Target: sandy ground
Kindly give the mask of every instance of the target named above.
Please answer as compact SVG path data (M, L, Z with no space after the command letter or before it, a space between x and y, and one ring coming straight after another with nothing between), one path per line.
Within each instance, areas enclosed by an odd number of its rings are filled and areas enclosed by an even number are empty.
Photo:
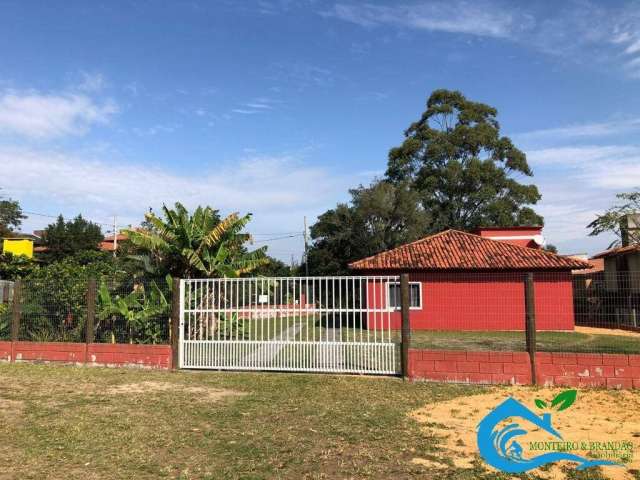
M606 478L618 480L634 480L633 470L640 471L640 394L627 391L579 390L576 402L563 412L553 412L553 426L561 432L565 441L629 441L633 443L634 451L632 462L625 467L601 467ZM449 401L426 406L410 414L431 434L442 438L446 449L443 456L452 460L457 467L470 468L477 455L476 428L481 419L492 409L504 401L508 396L512 396L539 414L544 412L534 406L534 399L539 398L548 402L564 390L554 389L515 388L496 388L489 393L459 398ZM534 428L522 440L525 458L535 456L540 452L529 453L528 442L538 440L553 440L547 433ZM546 471L535 470L538 475L551 479L565 479L559 464ZM415 458L414 463L425 465L435 469L444 468L444 464L425 459Z
M592 335L607 335L626 336L640 338L640 332L637 332L619 329L603 328L585 327L579 326L575 326L575 332L587 334Z

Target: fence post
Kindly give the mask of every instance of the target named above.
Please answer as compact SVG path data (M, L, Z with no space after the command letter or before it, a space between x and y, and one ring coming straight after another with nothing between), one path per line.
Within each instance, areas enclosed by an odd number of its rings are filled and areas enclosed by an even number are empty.
M532 383L533 385L537 385L536 368L536 329L535 308L534 277L533 273L526 273L525 278L525 322L526 348L530 358Z
M2 290L3 294L2 302L0 303L7 304L8 304L10 296L9 295L9 285L7 284L6 283Z
M173 276L172 283L171 317L170 320L170 333L171 355L171 369L173 370L177 369L179 360L179 336L180 314L180 279Z
M410 311L410 302L409 279L407 273L402 273L400 277L401 316L402 320L401 331L401 363L402 375L404 379L408 379L409 375L409 351L411 339L410 319L409 315Z
M88 285L86 294L87 310L87 316L85 328L85 342L87 345L94 342L95 336L95 324L96 304L97 286L97 282L95 278L90 278L88 281Z
M19 336L21 313L22 282L19 278L14 282L13 289L12 320L11 323L11 361L15 363L15 347L14 343L19 340Z

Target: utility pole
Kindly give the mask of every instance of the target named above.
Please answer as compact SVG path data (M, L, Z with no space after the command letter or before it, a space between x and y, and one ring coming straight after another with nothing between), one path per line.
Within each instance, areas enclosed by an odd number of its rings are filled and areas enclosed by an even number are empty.
M309 276L308 254L308 249L307 228L307 223L306 216L304 216L304 241L305 263L305 276Z
M114 237L113 248L114 248L113 253L113 257L116 258L117 254L117 240L118 236L117 225L117 217L118 216L114 215L113 222L113 233Z

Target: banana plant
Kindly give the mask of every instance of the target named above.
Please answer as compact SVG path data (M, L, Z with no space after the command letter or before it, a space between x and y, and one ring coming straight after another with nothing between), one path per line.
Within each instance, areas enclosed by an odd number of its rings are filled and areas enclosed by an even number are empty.
M103 280L98 290L99 311L97 319L101 322L109 318L119 317L123 318L128 328L130 342L145 343L157 343L162 335L161 326L152 320L169 314L170 304L165 295L155 282L151 282L148 289L142 284L135 286L132 292L124 296L116 295L112 297L106 284ZM172 278L167 275L166 282L171 290ZM111 334L112 342L116 342L113 330Z
M192 215L181 203L177 202L173 209L163 206L163 219L150 212L146 216L146 229L133 229L124 231L133 245L148 255L167 272L183 278L189 278L193 276L220 277L237 277L267 263L266 246L250 252L243 246L251 240L251 235L242 232L251 218L250 214L243 216L233 213L221 220L218 211L208 207L197 207Z

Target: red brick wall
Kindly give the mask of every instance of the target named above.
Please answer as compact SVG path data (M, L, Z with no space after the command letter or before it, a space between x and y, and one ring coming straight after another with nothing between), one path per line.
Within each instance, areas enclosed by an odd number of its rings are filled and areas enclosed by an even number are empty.
M0 360L77 363L87 363L93 365L124 366L135 366L166 369L171 368L171 347L167 345L98 344L72 343L58 342L54 343L42 342L0 342Z
M411 328L417 330L467 330L496 331L525 330L524 272L496 272L492 273L460 272L426 272L408 274L411 282L421 282L422 294L422 308L410 310ZM539 272L534 274L536 325L538 330L573 330L574 326L572 277L570 272ZM387 306L386 283L368 284L368 308L379 308ZM386 314L369 315L372 328L386 328ZM401 318L399 310L391 313L391 328L400 330ZM374 272L391 275L401 273L394 271Z
M168 345L134 345L112 344L94 344L88 344L87 357L87 362L98 365L131 366L141 366L165 369L171 368L171 347Z
M525 385L531 383L531 368L528 354L524 352L477 352L430 350L419 350L411 349L409 355L409 376L414 379L448 382L460 382L482 384L516 384Z
M411 349L409 355L409 377L413 379L447 382L459 382L479 384L531 384L531 369L529 355L525 352L476 352ZM613 354L556 353L539 352L536 356L536 366L537 384L547 386L603 387L612 388L640 388L640 355Z
M536 355L537 376L539 385L554 386L552 385L572 386L621 388L640 388L640 355L612 354L584 354L562 353L549 353L541 352Z
M3 361L1 360L7 361L11 359L11 350L12 342L8 341L0 341L0 361Z

